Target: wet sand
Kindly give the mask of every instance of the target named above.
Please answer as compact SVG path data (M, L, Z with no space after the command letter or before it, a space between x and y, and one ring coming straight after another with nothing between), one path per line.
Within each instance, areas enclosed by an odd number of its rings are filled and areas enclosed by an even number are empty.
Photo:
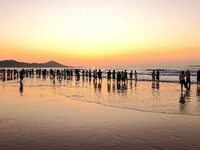
M19 91L19 87L11 86L0 86L0 150L7 150L15 149L26 150L34 150L36 149L51 150L60 149L58 150L71 149L85 150L92 149L115 149L119 150L126 149L162 149L179 149L183 150L190 149L200 149L200 117L191 115L173 114L153 113L105 106L100 104L84 102L61 95L54 91L55 89L52 92L52 87L25 86L22 95Z

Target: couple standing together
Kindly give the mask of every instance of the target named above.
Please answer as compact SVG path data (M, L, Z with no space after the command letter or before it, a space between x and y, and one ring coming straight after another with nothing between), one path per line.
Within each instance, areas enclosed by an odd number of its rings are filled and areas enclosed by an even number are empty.
M181 86L181 90L183 90L183 85L186 89L190 89L191 81L190 77L191 79L191 74L189 70L185 73L184 71L181 71L181 74L179 76ZM186 77L186 81L185 79Z

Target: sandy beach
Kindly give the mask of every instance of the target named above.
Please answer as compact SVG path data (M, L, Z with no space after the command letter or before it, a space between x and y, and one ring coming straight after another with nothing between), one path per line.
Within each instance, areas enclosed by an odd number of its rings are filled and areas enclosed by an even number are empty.
M28 79L24 81L23 93L19 93L19 86L7 85L1 85L0 90L0 150L7 150L15 149L26 150L31 150L40 149L47 150L60 149L58 150L71 149L85 150L94 149L148 149L152 150L157 149L170 149L174 150L179 149L199 149L200 145L199 141L200 135L200 119L199 115L188 115L184 113L180 114L172 113L173 114L162 113L158 111L152 112L148 112L149 110L144 108L142 111L138 111L124 107L122 103L122 108L114 107L120 105L114 102L113 106L105 105L104 104L107 99L102 100L102 104L89 101L77 100L74 96L70 97L63 94L62 90L69 91L70 87L66 86L31 86L27 83L31 82ZM160 83L162 86L160 96L162 102L162 90L171 87L171 83ZM178 94L175 107L180 107L179 103L180 91L175 90ZM107 88L103 87L102 88L101 94L106 96ZM196 105L195 109L199 107L199 102L197 101L193 103L191 102L192 107L195 103ZM173 96L173 92L172 95L168 95L165 99L166 102L170 102L169 98ZM82 88L85 93L92 93L86 88ZM151 82L145 82L143 86L151 85ZM186 105L186 112L190 107L190 103ZM145 91L139 88L140 83L139 81L138 91L140 92ZM149 98L150 104L152 104L152 99ZM157 102L158 106L163 103ZM69 92L73 94L73 89ZM148 89L147 93L144 97L148 96ZM17 85L20 83L16 83L13 85ZM147 88L151 90L151 86ZM192 89L190 93L194 93ZM170 104L169 107L174 108ZM144 106L144 104L138 103ZM91 99L93 98L91 94Z

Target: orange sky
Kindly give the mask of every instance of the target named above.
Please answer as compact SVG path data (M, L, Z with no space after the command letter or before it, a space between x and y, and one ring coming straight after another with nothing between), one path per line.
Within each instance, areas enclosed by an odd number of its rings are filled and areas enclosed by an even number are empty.
M134 0L136 1L128 0L104 0L100 1L94 0L49 0L40 0L30 1L22 0L16 1L12 0L0 1L0 18L1 22L0 27L0 60L9 59L14 59L19 61L32 62L45 62L50 60L54 60L67 65L80 66L104 66L131 65L135 66L140 65L161 65L165 66L174 65L179 65L200 64L200 11L200 1L196 0Z

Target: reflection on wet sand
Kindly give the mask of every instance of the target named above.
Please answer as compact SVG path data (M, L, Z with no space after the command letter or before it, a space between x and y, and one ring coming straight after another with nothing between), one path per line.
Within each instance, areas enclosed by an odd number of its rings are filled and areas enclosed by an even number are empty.
M158 81L152 81L152 89L159 89L160 87L160 82Z
M188 113L185 111L187 111L186 106L187 108L187 103L189 102L190 98L190 90L185 90L187 91L181 91L180 100L179 99L180 107L180 112L184 113Z
M199 102L200 100L200 84L197 84L197 98Z
M24 82L20 81L20 86L19 91L21 94L22 96L23 90L23 83Z
M187 92L185 95L184 90L180 97L180 85L176 83L165 83L157 81L150 82L146 82L134 80L126 80L125 82L119 81L116 79L108 79L103 78L103 80L93 80L94 78L86 76L71 76L59 75L59 72L58 75L52 75L50 76L46 75L38 74L29 78L24 78L23 83L21 83L19 88L19 77L15 80L12 76L13 81L7 80L7 75L1 74L1 83L3 86L8 85L14 85L18 86L21 96L24 92L23 88L27 86L41 86L39 87L48 86L52 86L54 93L64 96L71 97L78 100L91 102L98 103L105 105L118 107L123 108L135 109L145 111L173 113L200 114L196 108L200 106L196 106L197 98L200 102L200 86L198 85L197 87L192 85L191 89L190 94L191 99L195 99L195 102L191 100L190 105L183 99L187 99ZM187 112L179 111L183 109L177 109L182 103L185 105L188 105L189 109ZM186 107L182 106L180 107Z

